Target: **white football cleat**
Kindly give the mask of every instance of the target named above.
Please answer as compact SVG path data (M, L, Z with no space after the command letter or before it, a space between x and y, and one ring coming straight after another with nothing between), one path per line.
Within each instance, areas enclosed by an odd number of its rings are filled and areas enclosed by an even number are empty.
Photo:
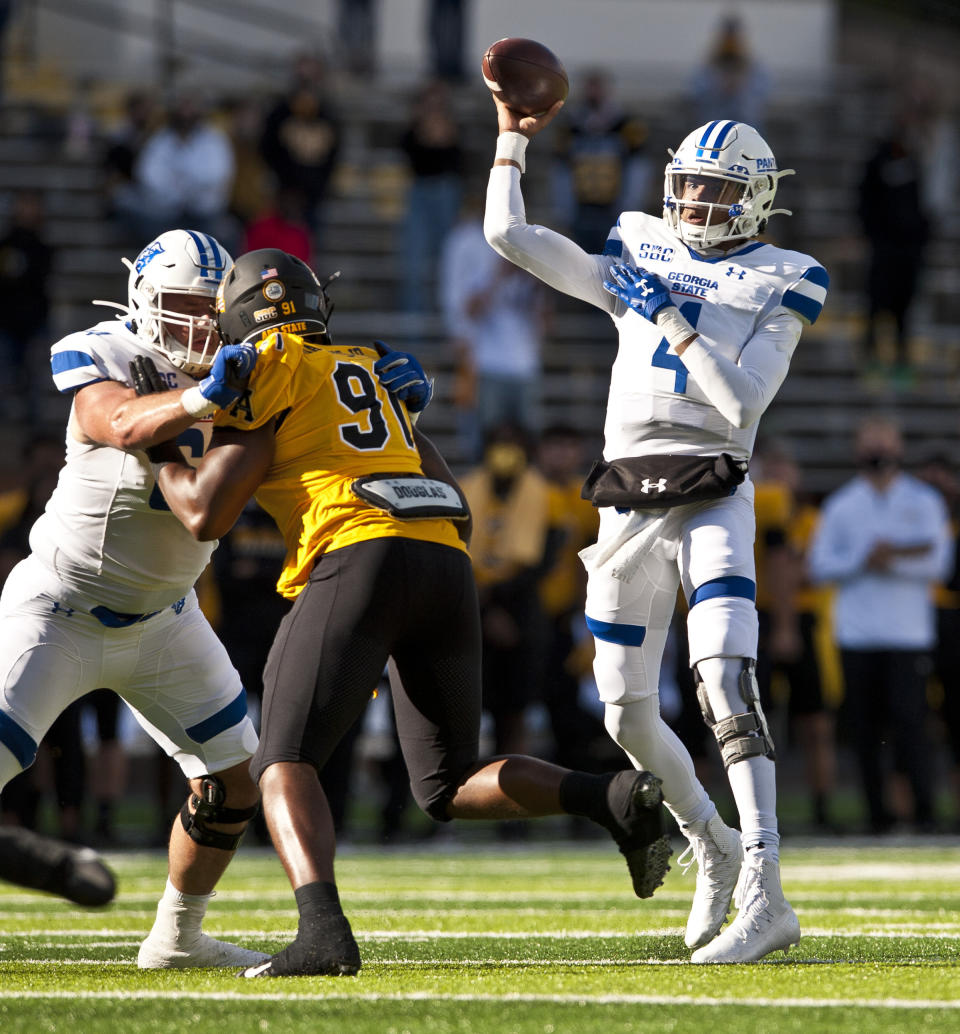
M729 914L732 897L740 875L744 856L739 831L728 827L717 813L699 829L685 825L680 829L689 841L689 846L677 860L685 874L693 864L697 865L696 888L685 932L685 942L688 947L696 948L706 944L716 937Z
M715 940L695 951L690 962L697 964L722 964L754 962L779 949L786 950L800 942L800 927L796 914L784 897L781 886L778 863L757 857L748 857L744 862L734 897L739 915Z
M137 964L140 969L192 968L199 967L249 967L268 961L272 955L217 940L202 933L197 938L187 945L167 942L162 938L151 935L143 942L139 950Z

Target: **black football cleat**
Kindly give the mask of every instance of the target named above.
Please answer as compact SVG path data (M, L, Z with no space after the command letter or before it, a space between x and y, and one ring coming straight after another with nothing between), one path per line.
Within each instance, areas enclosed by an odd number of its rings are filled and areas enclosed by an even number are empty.
M346 916L339 916L329 921L322 937L313 936L308 940L299 935L290 945L266 961L243 970L240 975L245 978L315 975L336 976L356 976L361 967L361 956Z
M0 827L0 878L29 889L44 891L57 895L79 905L90 907L104 906L114 899L117 884L112 873L92 849L43 836L21 827Z
M669 837L665 831L662 804L661 780L648 771L626 771L615 773L607 788L607 803L617 828L611 831L620 851L626 859L635 894L641 898L651 897L670 869L668 862L672 852Z

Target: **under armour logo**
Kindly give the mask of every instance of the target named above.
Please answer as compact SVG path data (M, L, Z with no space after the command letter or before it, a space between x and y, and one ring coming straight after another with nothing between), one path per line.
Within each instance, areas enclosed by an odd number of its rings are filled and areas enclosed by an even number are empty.
M641 289L641 294L645 297L653 293L655 288L648 286L646 279L642 279L638 282Z
M641 484L641 490L645 495L656 489L660 494L667 490L667 478L661 478L657 481L653 482L648 478L644 478Z
M74 612L74 608L67 607L60 604L59 602L55 601L51 609L51 612L56 613L62 613L66 616L72 616Z
M731 265L727 268L726 275L728 277L736 276L738 280L743 280L746 274L746 270L737 270L737 268Z

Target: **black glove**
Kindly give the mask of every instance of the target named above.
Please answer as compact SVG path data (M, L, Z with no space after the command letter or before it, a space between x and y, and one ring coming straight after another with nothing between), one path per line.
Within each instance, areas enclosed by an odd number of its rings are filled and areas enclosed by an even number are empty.
M130 373L136 393L140 396L170 390L158 371L152 359L147 356L137 355L129 364Z
M129 364L130 375L135 389L138 396L168 391L169 388L157 370L153 360L147 356L138 355ZM177 461L183 458L175 441L171 440L149 447L146 451L151 462Z

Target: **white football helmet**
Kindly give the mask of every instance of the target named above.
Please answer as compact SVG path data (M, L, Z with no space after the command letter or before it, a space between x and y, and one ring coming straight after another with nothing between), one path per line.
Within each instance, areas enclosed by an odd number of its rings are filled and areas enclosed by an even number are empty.
M134 261L123 258L123 264L129 268L127 313L132 319L136 333L147 345L163 354L169 361L192 377L200 378L209 371L220 343L215 331L214 302L218 286L234 261L221 244L207 233L191 230L173 229L161 234L141 251ZM198 296L211 299L210 317L184 314L165 307L164 296L173 294ZM189 331L186 344L166 329L170 326L188 327Z
M721 241L751 238L763 231L770 216L776 214L792 214L789 210L772 208L779 180L795 170L779 170L772 151L757 131L747 124L728 120L716 120L695 130L685 138L676 152L669 150L672 160L665 168L663 219L674 234L693 249L708 248ZM693 222L680 218L686 209Z

